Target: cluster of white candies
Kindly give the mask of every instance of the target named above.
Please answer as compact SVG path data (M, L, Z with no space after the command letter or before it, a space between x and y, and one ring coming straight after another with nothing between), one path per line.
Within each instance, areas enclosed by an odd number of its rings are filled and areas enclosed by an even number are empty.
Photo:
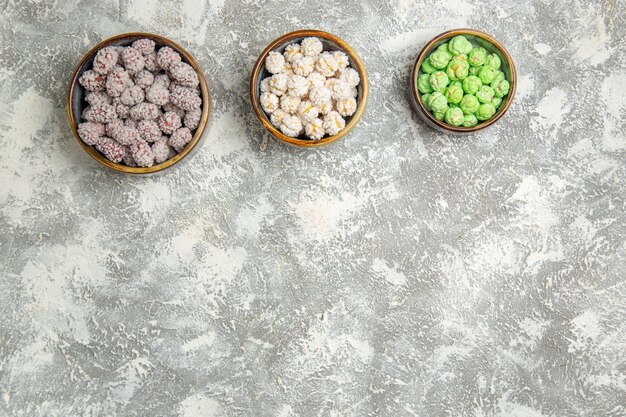
M282 54L278 52L270 52L265 62L265 68L273 75L262 80L260 87L261 93L260 102L263 109L270 117L272 124L288 136L296 137L304 133L309 139L318 140L327 135L335 135L345 128L345 117L353 116L357 108L357 87L361 80L358 72L349 66L348 56L343 51L323 51L323 43L317 37L307 37L300 44L294 43L287 46Z

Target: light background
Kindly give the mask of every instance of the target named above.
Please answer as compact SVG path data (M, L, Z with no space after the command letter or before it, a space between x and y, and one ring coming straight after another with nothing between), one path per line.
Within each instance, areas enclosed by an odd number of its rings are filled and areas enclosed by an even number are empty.
M0 416L506 416L519 417L626 415L626 221L626 104L625 1L613 1L323 1L299 2L89 1L0 1ZM76 143L64 118L65 92L72 69L90 47L107 36L136 30L155 32L177 40L197 58L206 74L214 102L210 128L198 153L184 165L153 177L127 177L99 167ZM284 146L266 135L247 102L249 73L259 52L278 35L301 28L320 28L342 36L360 53L370 74L371 98L362 121L347 138L331 147L309 151ZM474 137L449 137L428 129L409 107L409 69L422 46L437 33L456 27L482 28L504 43L516 60L520 79L517 97L510 111L496 126Z

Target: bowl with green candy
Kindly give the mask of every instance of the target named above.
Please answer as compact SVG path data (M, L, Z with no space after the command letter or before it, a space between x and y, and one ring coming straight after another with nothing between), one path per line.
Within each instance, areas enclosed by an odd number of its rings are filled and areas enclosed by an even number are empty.
M500 119L509 108L515 95L517 80L515 65L510 55L500 43L488 34L474 29L455 29L441 34L432 39L422 50L417 58L411 74L412 101L420 117L430 126L438 130L450 133L467 134L486 128Z

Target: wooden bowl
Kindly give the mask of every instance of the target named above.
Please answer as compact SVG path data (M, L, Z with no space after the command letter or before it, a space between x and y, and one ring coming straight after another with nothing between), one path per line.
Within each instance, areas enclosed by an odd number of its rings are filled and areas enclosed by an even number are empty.
M207 125L210 112L210 98L206 79L196 60L181 46L169 39L162 36L149 33L137 32L116 35L104 40L93 47L81 60L74 71L71 78L67 98L67 115L70 127L78 142L89 155L102 165L117 171L130 174L147 174L161 171L174 165L189 155L199 142ZM83 72L91 68L93 60L97 51L106 46L127 46L136 40L143 38L147 38L152 40L156 43L157 47L168 46L180 54L183 61L192 66L197 73L199 78L202 98L202 115L198 126L191 140L182 151L172 158L162 163L147 167L132 167L110 161L93 147L88 145L81 140L77 132L78 124L81 120L82 111L87 104L84 99L85 89L77 82Z
M502 44L486 33L472 29L463 28L447 31L437 36L427 43L418 56L412 70L411 77L412 102L419 116L431 127L444 133L465 134L477 132L490 126L499 121L511 105L517 88L517 76L514 61ZM510 91L493 117L472 127L457 127L449 125L442 121L437 120L431 112L426 109L417 86L418 78L421 73L421 66L424 60L434 49L458 35L463 35L470 41L485 48L491 53L496 53L501 59L502 64L501 68L510 84Z
M282 35L267 46L260 55L253 69L250 81L250 95L252 106L256 115L264 127L275 137L284 142L295 146L308 148L324 146L340 139L347 135L359 121L366 107L369 90L367 74L364 66L358 55L344 40L332 34L318 30L300 30ZM339 50L345 52L349 58L350 66L359 72L361 82L357 87L358 94L357 99L358 103L356 112L346 119L346 126L342 131L335 135L316 140L307 139L303 136L294 138L285 135L271 123L269 116L265 114L260 104L260 84L263 79L271 75L265 68L265 60L269 52L276 51L282 52L286 46L292 43L301 41L307 37L317 37L322 41L325 51Z

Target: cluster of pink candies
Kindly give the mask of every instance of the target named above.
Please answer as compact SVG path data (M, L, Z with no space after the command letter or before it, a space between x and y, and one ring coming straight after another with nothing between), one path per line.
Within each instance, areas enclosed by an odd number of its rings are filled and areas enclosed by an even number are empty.
M202 101L197 73L189 64L182 62L180 55L168 46L155 50L155 42L149 39L140 39L128 47L109 46L98 51L93 62L93 68L84 72L78 81L86 90L85 100L88 104L82 114L83 123L78 125L78 134L85 143L94 147L112 162L133 166L147 167L164 162L183 150L190 141L200 122Z

